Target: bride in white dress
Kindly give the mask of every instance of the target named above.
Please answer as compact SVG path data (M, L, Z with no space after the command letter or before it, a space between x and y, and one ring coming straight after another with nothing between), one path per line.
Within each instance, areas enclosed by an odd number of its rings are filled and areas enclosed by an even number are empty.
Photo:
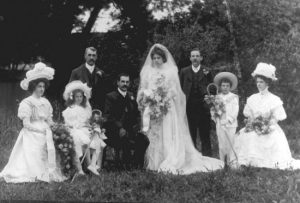
M19 106L18 112L18 116L23 122L23 127L14 146L7 164L0 174L0 176L7 182L17 183L22 182L34 182L38 180L47 182L54 181L62 181L66 179L61 173L56 164L55 152L50 125L52 122L52 107L50 103L46 98L42 97L49 80L53 79L54 69L51 68L42 63L37 63L33 70L29 70L26 74L26 78L21 81L21 88L32 93L32 95L22 100Z
M188 127L186 115L186 99L180 85L178 74L178 69L174 60L167 48L159 44L155 44L150 50L140 74L140 85L137 98L138 103L143 115L143 130L151 141L146 153L146 168L150 170L168 172L176 174L188 174L196 172L207 172L223 168L224 164L221 160L203 156L196 150L192 142ZM164 113L159 113L160 111L150 107L145 98L155 91L160 91L154 98L160 101L161 97L168 101ZM166 96L160 88L167 90Z
M270 132L268 131L262 134L261 131L245 131L245 128L241 129L235 139L232 156L230 156L233 167L238 167L242 165L248 166L249 165L257 167L288 169L300 169L300 160L296 160L292 158L290 149L285 134L277 122L283 120L287 117L284 109L282 100L277 96L268 91L268 88L271 82L277 80L275 76L276 68L272 65L264 63L259 63L252 75L255 79L259 93L251 95L248 99L243 112L246 117L253 120L258 117L267 118L270 122Z

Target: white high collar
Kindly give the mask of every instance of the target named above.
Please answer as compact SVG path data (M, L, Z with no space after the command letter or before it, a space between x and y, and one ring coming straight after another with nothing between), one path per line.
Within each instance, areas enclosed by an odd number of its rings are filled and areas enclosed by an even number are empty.
M127 91L122 91L119 87L118 89L119 93L125 98L127 94Z
M94 69L95 69L95 65L92 66L87 63L85 63L86 68L88 69L90 73L93 73Z
M200 70L201 64L199 64L198 67L194 67L192 64L192 70L196 73Z

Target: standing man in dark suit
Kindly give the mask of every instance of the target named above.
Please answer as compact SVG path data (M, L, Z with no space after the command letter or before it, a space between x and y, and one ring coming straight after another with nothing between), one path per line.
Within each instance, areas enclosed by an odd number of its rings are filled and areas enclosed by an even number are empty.
M122 157L116 157L120 159L122 165L127 168L132 164L138 168L143 168L144 162L144 156L147 148L149 144L149 140L144 134L138 133L140 129L140 114L136 100L132 93L128 91L129 84L130 82L130 78L128 74L119 74L117 84L118 88L114 91L106 95L105 104L105 108L104 113L107 120L106 124L107 134L108 139L104 141L110 146L114 148L118 151L122 151ZM131 150L135 151L131 156Z
M212 76L208 69L200 64L203 58L199 49L193 49L190 53L190 59L193 65L183 68L180 72L180 80L183 91L186 95L187 103L186 107L187 115L191 136L196 148L196 143L197 133L198 129L200 134L202 154L206 156L211 156L212 154L211 150L210 131L211 127L210 126L211 119L210 118L210 111L207 105L204 100L205 94L207 94L207 85L212 82Z
M92 88L92 96L90 100L92 108L97 108L101 110L103 110L104 102L104 95L103 80L104 72L97 67L95 63L96 63L97 57L97 50L93 47L88 47L87 49L86 47L84 58L85 56L85 63L81 65L77 68L72 71L69 82L71 82L75 80L79 80L83 82L83 83L87 83L88 86Z

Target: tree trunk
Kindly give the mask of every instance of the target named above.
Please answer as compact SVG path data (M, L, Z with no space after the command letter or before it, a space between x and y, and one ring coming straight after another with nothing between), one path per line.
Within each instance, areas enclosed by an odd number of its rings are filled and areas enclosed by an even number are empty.
M102 3L101 1L98 1L91 13L91 14L85 27L84 28L82 33L85 34L86 34L90 33L98 17L98 15L101 9L103 4Z
M234 34L232 19L230 11L230 8L228 3L227 0L224 0L224 2L226 9L226 13L228 20L229 28L231 37L231 41L233 49L234 56L233 61L234 59L234 65L235 71L237 75L238 78L241 79L241 72L239 59L238 54L238 49L236 44L236 40Z

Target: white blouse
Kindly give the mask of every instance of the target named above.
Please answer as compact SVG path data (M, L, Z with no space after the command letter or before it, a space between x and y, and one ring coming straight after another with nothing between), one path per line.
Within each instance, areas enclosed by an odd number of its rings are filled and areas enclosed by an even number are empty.
M262 92L251 95L247 100L247 102L243 112L246 117L255 118L259 116L267 117L272 116L273 119L276 119L276 121L280 121L286 119L287 116L285 111L283 107L283 103L281 99L267 90Z

